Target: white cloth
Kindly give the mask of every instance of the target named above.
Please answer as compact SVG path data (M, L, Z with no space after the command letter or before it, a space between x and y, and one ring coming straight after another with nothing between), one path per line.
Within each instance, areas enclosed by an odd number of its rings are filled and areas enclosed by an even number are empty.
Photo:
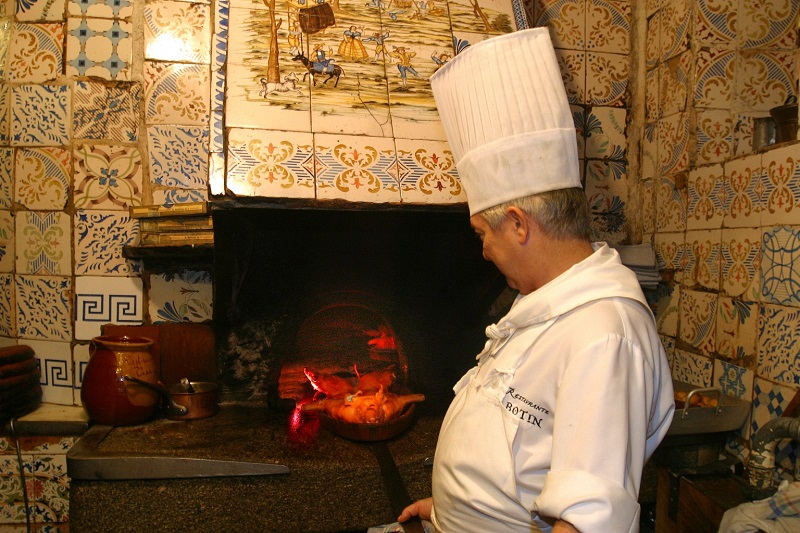
M483 41L468 47L431 76L431 86L446 136L456 162L459 176L465 189L471 215L507 201L546 191L581 186L575 127L554 49L547 28L535 28L509 33Z
M721 521L718 533L756 533L762 531L766 533L797 533L800 529L800 482L788 482L784 481L775 495L765 499L744 503L725 512Z
M551 527L544 517L565 519L583 532L638 532L638 493L643 466L667 432L674 409L670 372L653 319L633 273L621 264L618 254L603 243L594 245L595 253L540 289L518 299L504 319L486 329L489 338L477 364L455 386L456 395L445 417L436 450L433 473L433 523L439 532L550 531Z

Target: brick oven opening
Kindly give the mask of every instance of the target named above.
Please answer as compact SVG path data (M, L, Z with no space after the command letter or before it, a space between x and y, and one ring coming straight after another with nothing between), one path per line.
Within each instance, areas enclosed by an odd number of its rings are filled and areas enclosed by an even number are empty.
M344 209L236 207L213 210L215 234L214 271L215 275L214 314L223 401L266 402L272 407L291 408L299 397L314 393L302 369L308 368L349 378L357 373L393 368L402 387L426 395L426 401L416 407L422 412L442 415L452 397L452 386L472 365L483 344L485 325L497 319L490 314L506 287L504 279L490 262L483 260L480 243L473 234L466 209Z

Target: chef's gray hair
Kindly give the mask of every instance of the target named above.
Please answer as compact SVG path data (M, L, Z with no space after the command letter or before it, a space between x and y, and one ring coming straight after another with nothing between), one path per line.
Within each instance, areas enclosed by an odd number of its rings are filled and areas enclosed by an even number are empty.
M517 207L530 216L540 227L545 234L551 238L559 240L570 239L590 240L590 217L587 199L583 190L579 188L568 188L544 192L503 203L487 209L480 213L492 229L498 229L506 216L506 209L510 207Z

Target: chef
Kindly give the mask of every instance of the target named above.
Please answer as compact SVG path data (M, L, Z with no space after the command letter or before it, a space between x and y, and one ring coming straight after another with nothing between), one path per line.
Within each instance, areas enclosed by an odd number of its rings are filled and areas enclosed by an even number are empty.
M618 254L604 243L592 243L589 238L589 213L580 178L575 129L548 29L536 28L493 38L469 47L432 76L431 83L441 118L468 200L471 224L483 243L483 257L493 261L519 295L506 316L486 329L487 341L475 365L454 387L455 395L443 422L434 459L431 497L408 506L398 518L401 523L414 515L431 522L436 530L449 533L548 532L636 532L639 528L638 494L643 467L669 429L674 409L671 373L651 313L634 273L622 265Z

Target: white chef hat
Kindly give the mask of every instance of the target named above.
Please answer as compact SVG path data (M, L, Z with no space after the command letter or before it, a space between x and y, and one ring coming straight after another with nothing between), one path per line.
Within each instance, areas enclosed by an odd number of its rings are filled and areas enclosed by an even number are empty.
M431 77L432 89L447 138L455 158L459 175L465 189L471 215L498 204L540 192L581 186L574 124L556 57L547 28L535 28L515 32L492 38L470 46L446 64Z

